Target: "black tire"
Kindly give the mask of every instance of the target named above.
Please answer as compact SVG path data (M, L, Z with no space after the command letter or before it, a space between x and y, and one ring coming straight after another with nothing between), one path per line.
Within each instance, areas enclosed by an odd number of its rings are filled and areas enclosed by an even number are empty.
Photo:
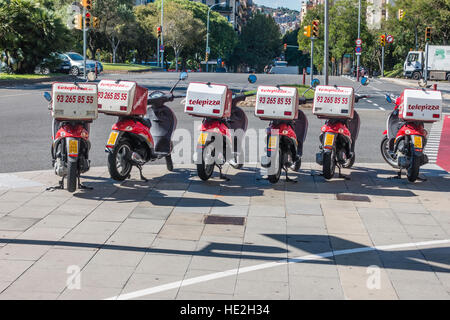
M111 178L117 181L122 181L128 178L132 169L132 164L130 160L132 151L131 144L125 140L121 140L114 148L111 153L108 154L108 168Z
M450 82L450 72L448 75L447 73L446 80Z
M408 181L413 182L414 182L417 180L419 173L420 168L421 160L420 158L416 156L412 156L411 159L411 161L407 171L407 175Z
M385 136L381 143L380 148L381 153L383 158L388 164L394 168L398 168L398 164L396 159L392 158L389 152L389 140L387 136Z
M298 172L300 170L301 164L301 158L298 159L298 160L294 162L294 163L291 167L290 169L295 172Z
M74 76L78 76L80 73L80 71L78 67L74 66L72 66L70 70L70 74Z
M270 183L274 184L278 182L280 178L283 165L283 155L281 149L278 152L278 166L276 169L276 170L275 174L271 175L268 175L268 179Z
M174 170L173 163L171 156L172 155L169 155L165 157L167 170L171 172L175 171Z
M353 155L350 159L346 159L348 160L341 166L344 168L351 168L355 162L356 155L354 152Z
M67 184L67 190L72 193L75 192L77 184L78 172L78 167L77 162L73 162L69 161L68 164Z
M204 148L201 157L202 155L202 162L201 164L197 164L197 173L201 180L206 181L211 177L214 171L214 168L215 164L206 164L205 159L205 155L204 157L205 152L209 152L211 150L211 146L213 146L212 142L209 142Z
M329 179L333 178L335 171L336 164L335 162L334 155L334 151L330 152L324 152L323 155L323 175L325 179L329 180Z
M421 76L422 75L418 72L414 72L412 75L412 79L415 80L419 80Z

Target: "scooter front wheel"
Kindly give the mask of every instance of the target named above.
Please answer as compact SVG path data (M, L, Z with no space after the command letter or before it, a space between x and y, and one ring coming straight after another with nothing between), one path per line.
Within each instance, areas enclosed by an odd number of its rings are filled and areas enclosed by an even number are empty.
M356 155L355 157L355 153L353 153L352 157L346 160L346 162L341 166L344 168L351 168L353 165L355 161Z
M336 164L335 162L334 151L330 152L327 152L323 153L323 174L324 178L328 180L332 178L334 176Z
M132 169L132 165L130 161L132 151L131 150L131 145L127 140L122 140L116 145L110 154L108 154L108 168L111 178L117 181L121 181L125 180L129 176Z
M214 151L213 149L214 147L212 142L211 142L207 144L203 150L202 155L202 162L199 164L197 164L197 173L201 180L206 181L212 176L214 169L214 165L215 167L214 161L212 164L208 164L208 162L205 158L209 159L214 157Z
M387 136L385 136L381 143L381 144L380 148L383 159L391 166L394 168L398 168L398 164L396 160L391 156L389 148L389 140Z
M68 161L67 183L67 190L72 193L76 191L77 179L78 174L78 169L77 162Z

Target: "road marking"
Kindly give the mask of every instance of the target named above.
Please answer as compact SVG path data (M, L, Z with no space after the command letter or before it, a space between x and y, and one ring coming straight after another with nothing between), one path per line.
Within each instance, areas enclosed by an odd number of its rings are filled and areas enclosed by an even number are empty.
M325 258L348 254L373 251L390 250L404 248L426 246L444 244L450 243L450 239L446 239L444 240L436 240L413 243L409 243L369 247L364 247L334 251L308 255L300 257L280 260L275 262L265 263L261 264L237 269L233 269L225 271L178 281L154 287L123 294L105 299L106 300L127 300L141 297L190 285L223 278L230 276L269 268L286 265L287 264L318 260Z
M386 109L382 107L379 107L380 110L385 111L386 111Z

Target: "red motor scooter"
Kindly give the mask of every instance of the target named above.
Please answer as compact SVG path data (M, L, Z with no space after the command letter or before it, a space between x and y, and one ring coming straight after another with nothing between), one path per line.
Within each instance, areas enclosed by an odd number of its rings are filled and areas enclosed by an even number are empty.
M352 87L325 86L319 86L315 91L313 113L322 119L326 119L324 126L322 126L319 138L320 142L320 152L316 154L316 163L322 166L324 178L328 180L334 176L336 165L338 168L340 177L344 177L341 174L341 167L346 168L351 168L355 161L355 144L358 136L360 124L360 119L358 114L354 109L354 103L358 103L360 99L368 97L365 95L356 95ZM361 81L361 85L369 85L369 80L362 76Z
M97 87L95 84L83 83L54 83L52 87L53 98L48 92L44 92L44 97L49 103L49 108L52 112L53 121L52 126L52 144L51 148L52 164L56 174L62 178L57 187L51 187L47 190L64 189L64 180L67 176L67 190L70 192L75 192L78 182L78 189L93 189L81 184L80 179L81 173L87 172L90 167L89 152L91 144L89 140L89 135L90 123L98 117L97 108Z
M280 178L282 169L285 169L286 181L297 182L288 177L288 168L297 172L300 168L304 141L306 137L308 126L308 121L305 115L298 107L299 103L303 104L307 102L304 94L300 99L296 88L276 86L277 87L265 86L259 86L257 93L255 111L255 115L261 119L270 121L267 129L266 146L266 154L261 157L261 166L268 169L268 180L272 183L277 183Z
M419 176L420 166L424 165L429 162L427 155L423 152L426 145L428 133L423 124L441 120L442 98L440 91L429 90L405 89L400 97L395 98L395 108L389 116L387 120L387 128L383 133L383 139L380 147L382 156L387 163L393 167L399 169L398 175L395 178L401 178L401 173L402 169L406 169L408 181L413 182L418 179L423 180ZM390 103L394 102L391 96L386 95L386 100Z
M182 72L179 79L167 94L157 90L148 95L148 90L138 86L133 82L125 81L100 81L99 86L99 112L111 115L118 115L119 119L113 126L105 150L108 154L108 170L113 180L122 181L129 178L133 165L139 169L141 179L147 181L142 172L142 166L147 162L165 158L168 171L174 170L171 155L173 147L172 138L177 122L175 113L164 104L182 96L175 96L173 92L179 82L187 78L187 72Z
M227 161L233 168L240 169L243 165L243 152L241 148L242 139L240 139L247 129L248 120L244 111L235 105L240 101L244 101L246 97L242 92L243 90L238 94L233 95L227 86L208 83L191 83L188 88L185 107L185 112L191 115L203 118L197 143L196 151L194 154L194 161L196 164L198 176L205 181L211 177L214 171L214 167L217 166L220 172L220 178L228 180L222 173L222 167ZM257 79L255 75L250 75L248 78L249 83L255 83Z

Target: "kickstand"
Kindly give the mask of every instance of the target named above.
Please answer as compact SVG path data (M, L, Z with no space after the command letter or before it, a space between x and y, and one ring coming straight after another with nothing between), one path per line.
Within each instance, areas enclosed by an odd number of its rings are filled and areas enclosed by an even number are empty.
M343 175L342 176L341 170L341 166L339 165L337 165L339 173L338 172L338 177L341 178L345 179L346 180L351 180L350 177Z
M285 172L286 181L289 182L297 183L298 181L296 179L292 179L288 177L288 170L286 168L282 168L286 171Z
M148 182L148 179L143 176L142 171L142 167L141 165L137 165L138 170L139 168L140 175L140 179L146 182Z
M401 167L400 169L396 176L389 177L389 179L401 179L401 170L402 172Z
M226 181L230 181L231 179L227 177L227 176L222 173L222 167L221 165L217 165L218 169L219 167L220 179L222 179Z
M78 178L78 188L81 190L92 190L95 188L87 186L82 184L81 181L80 175Z
M59 181L59 185L58 186L54 186L46 188L46 191L48 191L52 192L58 189L59 189L63 190L64 188L64 177Z

